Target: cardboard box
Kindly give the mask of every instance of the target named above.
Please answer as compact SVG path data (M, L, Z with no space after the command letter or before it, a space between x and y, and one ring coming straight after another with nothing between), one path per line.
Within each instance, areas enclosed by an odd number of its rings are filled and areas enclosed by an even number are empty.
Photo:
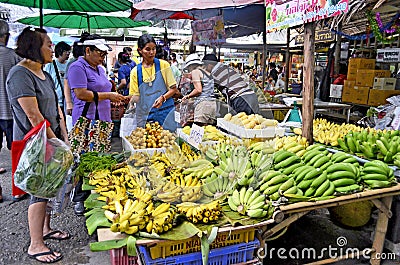
M344 80L344 87L350 88L354 88L355 84L355 80Z
M363 104L363 105L367 104L368 100L369 93L370 87L364 87L360 86L348 87L344 86L343 88L342 95L342 102L347 102L359 104Z
M374 80L373 88L375 89L390 90L394 90L396 85L396 78L383 78L375 77Z
M349 61L349 68L364 69L374 69L375 67L375 59L357 58L350 58Z
M375 89L371 89L369 95L368 101L368 105L372 106L376 106L383 105L387 104L386 99L392 96L399 95L400 95L400 91L398 90L385 90Z
M359 69L355 68L350 68L349 66L347 74L347 80L350 80L355 81L357 76L357 70Z
M390 77L390 71L388 70L378 70L362 69L358 69L357 72L356 82L356 86L365 86L372 87L374 83L374 78L377 77Z
M339 85L331 84L330 87L330 97L333 98L341 98L342 95L343 85Z

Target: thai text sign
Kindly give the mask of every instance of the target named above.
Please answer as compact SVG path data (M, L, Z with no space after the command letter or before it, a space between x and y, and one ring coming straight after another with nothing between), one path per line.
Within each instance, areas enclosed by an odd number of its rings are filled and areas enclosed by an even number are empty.
M196 20L192 22L193 42L194 45L217 45L222 44L226 42L226 38L225 34L223 16L212 17L207 19L201 20Z
M322 19L339 15L348 12L349 0L295 0L280 5L276 5L275 0L266 0L265 4L266 6L266 28L267 32L270 32L287 28Z
M377 53L376 62L400 62L400 48L387 48L383 49L377 49Z
M328 30L325 30L321 31L317 31L315 35L315 42L333 42L335 39L335 34ZM295 37L295 45L300 45L304 44L304 35L302 34L300 34Z

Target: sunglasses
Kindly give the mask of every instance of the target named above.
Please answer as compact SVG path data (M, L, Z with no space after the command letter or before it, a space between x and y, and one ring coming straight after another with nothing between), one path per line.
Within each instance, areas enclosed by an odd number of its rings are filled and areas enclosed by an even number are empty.
M109 53L106 51L102 51L96 48L93 50L95 51L100 55L98 56L104 57Z

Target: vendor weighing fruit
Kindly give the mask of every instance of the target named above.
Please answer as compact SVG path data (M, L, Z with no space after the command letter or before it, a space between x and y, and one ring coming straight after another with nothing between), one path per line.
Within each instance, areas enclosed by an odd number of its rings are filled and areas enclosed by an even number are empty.
M132 69L130 80L130 95L132 95L132 100L137 103L136 110L137 126L144 127L147 121L158 121L166 130L175 131L177 125L174 119L174 113L175 109L172 97L178 91L176 87L176 81L171 70L169 62L155 58L156 52L156 43L153 37L147 33L138 38L138 53L143 57L142 62Z

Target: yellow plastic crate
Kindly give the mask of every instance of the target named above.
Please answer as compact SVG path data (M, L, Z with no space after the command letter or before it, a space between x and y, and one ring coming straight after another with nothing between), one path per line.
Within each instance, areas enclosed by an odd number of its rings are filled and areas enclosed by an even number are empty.
M190 253L201 251L201 244L199 236L195 236L185 240L175 241L160 241L154 246L149 246L150 254L152 259L162 258ZM246 229L235 230L229 231L219 232L216 238L210 246L211 249L223 247L232 245L240 243L247 243L254 240L255 236L255 228L250 228Z

